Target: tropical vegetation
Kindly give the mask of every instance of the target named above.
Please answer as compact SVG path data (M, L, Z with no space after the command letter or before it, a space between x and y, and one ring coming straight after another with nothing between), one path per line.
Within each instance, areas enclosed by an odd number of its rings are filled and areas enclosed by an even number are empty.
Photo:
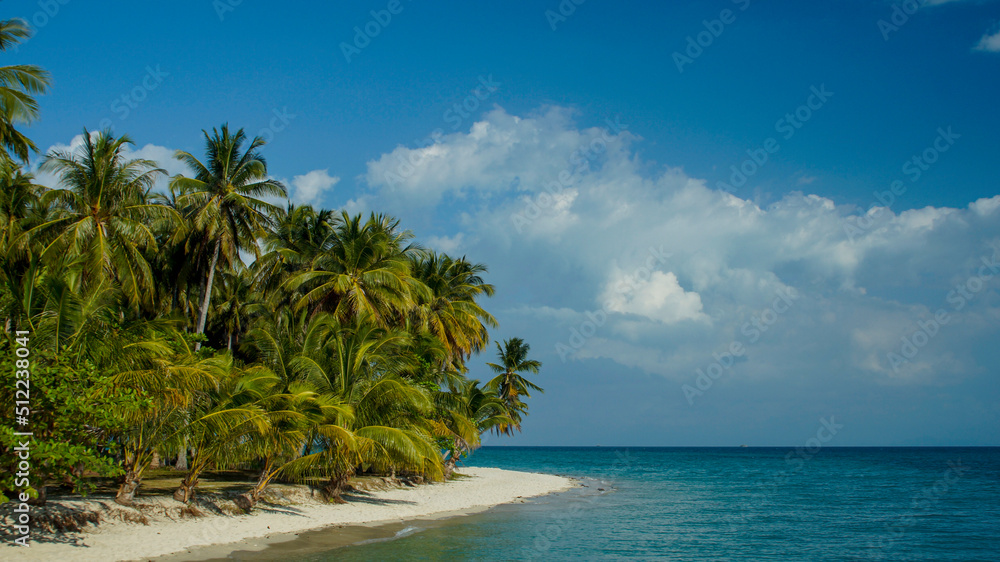
M358 474L409 475L431 480L450 477L460 459L481 445L484 433L520 430L529 392L542 390L524 377L538 372L539 363L528 358L528 345L516 337L497 344L496 378L484 383L468 377L471 359L489 347L497 322L481 302L495 293L484 265L426 249L395 218L375 213L365 216L288 203L286 188L269 175L262 139L225 125L203 132L204 154L176 153L189 172L170 178L157 162L134 157L129 136L84 129L80 141L28 163L36 145L18 129L39 117L36 98L49 88L50 76L37 66L0 66L0 313L6 337L0 339L0 408L5 413L0 430L0 503L25 487L16 482L20 432L32 430L33 471L28 492L34 502L45 502L46 486L67 486L84 495L98 478L117 480L117 503L132 503L152 465L169 461L181 479L173 498L190 503L207 470L238 469L255 475L235 503L249 512L273 482L309 482L335 503ZM0 51L30 36L24 21L0 21ZM6 416L25 405L15 386L30 396L26 424ZM39 172L55 179L42 186L34 176Z

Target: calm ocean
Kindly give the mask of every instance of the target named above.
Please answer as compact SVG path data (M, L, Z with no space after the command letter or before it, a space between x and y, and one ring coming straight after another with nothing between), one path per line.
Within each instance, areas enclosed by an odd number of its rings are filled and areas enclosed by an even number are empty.
M481 514L438 521L418 521L383 530L383 536L361 544L318 552L296 552L294 541L269 554L286 561L373 560L663 559L668 560L902 560L953 561L1000 560L1000 448L825 448L815 451L778 448L547 448L489 447L477 451L467 464L581 477L587 487L514 505L502 506Z

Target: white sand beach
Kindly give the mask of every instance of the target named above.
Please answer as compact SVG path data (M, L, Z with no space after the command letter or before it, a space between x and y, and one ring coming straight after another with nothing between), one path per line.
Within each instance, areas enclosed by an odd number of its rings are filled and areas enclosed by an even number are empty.
M449 512L473 512L525 498L566 490L572 487L572 481L563 477L490 468L466 467L459 472L465 476L446 482L360 493L346 504L330 504L310 495L306 487L277 486L267 502L249 515L228 515L216 512L197 516L181 513L182 504L168 498L139 497L137 509L122 508L110 501L78 500L52 502L69 508L99 511L102 520L99 525L88 525L84 532L59 534L36 538L28 548L0 545L0 560L101 561L141 560L203 546L231 543L283 533L295 533L328 526L400 521ZM228 500L213 503L224 511L229 511ZM122 521L144 517L148 524Z

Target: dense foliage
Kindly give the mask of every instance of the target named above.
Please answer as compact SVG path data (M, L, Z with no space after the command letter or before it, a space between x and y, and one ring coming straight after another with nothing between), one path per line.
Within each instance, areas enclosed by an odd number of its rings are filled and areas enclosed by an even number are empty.
M190 502L206 469L250 468L259 475L236 503L250 511L268 485L277 480L315 482L335 502L351 477L362 471L448 477L459 458L479 446L483 432L509 433L520 426L529 390L541 390L520 374L538 371L538 362L527 359L528 345L515 338L498 345L497 377L484 385L466 377L468 360L491 344L488 330L498 323L478 302L495 291L484 279L486 266L424 249L394 218L374 213L367 217L288 203L285 186L269 177L261 140L225 126L204 132L205 154L176 153L190 172L170 178L152 161L129 158L130 137L84 130L82 147L45 155L40 168L58 177L57 185L38 186L25 163L36 146L15 128L38 117L34 95L46 92L49 75L39 67L0 66L0 313L6 336L1 342L3 424L0 428L0 494L13 492L18 427L10 417L15 408L16 335L28 338L30 365L33 497L44 502L44 485L69 485L86 494L89 476L119 477L118 503L130 504L155 459L170 459L185 474L174 498ZM0 23L0 51L28 37L27 28L17 20Z

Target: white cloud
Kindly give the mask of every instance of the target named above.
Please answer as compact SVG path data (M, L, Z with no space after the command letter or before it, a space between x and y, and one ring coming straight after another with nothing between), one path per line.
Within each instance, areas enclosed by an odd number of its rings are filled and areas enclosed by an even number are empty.
M460 132L436 137L434 144L421 148L400 147L368 163L366 182L412 204L434 205L445 193L460 194L470 191L486 193L532 191L558 178L560 172L574 170L578 165L555 156L578 152L576 159L584 163L589 160L581 150L593 144L609 144L600 138L602 131L597 128L580 131L570 129L572 112L564 108L548 107L538 114L523 118L510 115L498 108L487 114L484 119L473 124L467 133ZM611 143L620 145L628 141L629 134L613 136ZM590 164L600 162L600 156Z
M1000 52L1000 29L992 34L988 33L984 35L976 46L974 50L989 52Z
M321 170L313 170L304 175L294 176L291 185L290 199L295 202L301 204L319 204L326 192L332 188L340 181L339 177L329 175L328 169Z
M708 317L702 311L702 300L697 293L685 291L679 284L676 276L671 272L653 271L646 280L631 279L625 272L617 270L612 275L605 288L602 298L607 311L637 315L666 324L670 324L686 320L708 321Z
M460 232L454 236L429 236L427 239L427 245L431 248L439 252L455 255L459 254L462 248L465 234Z
M872 210L873 224L850 235L844 225L855 224L831 198L792 190L767 207L716 189L674 167L653 172L630 148L637 138L627 132L575 127L568 109L551 108L522 118L495 108L467 131L439 137L434 146L418 149L399 148L368 163L367 180L380 200L417 202L394 209L406 222L427 216L429 207L462 212L431 245L460 243L462 250L491 266L490 280L523 305L516 314L537 319L529 324L550 345L564 343L589 320L607 312L595 334L576 349L575 358L603 358L682 381L736 340L748 344L750 360L738 367L748 377L798 376L838 369L899 383L922 383L975 371L975 364L956 362L948 348L983 338L957 318L982 312L990 300L984 296L956 315L956 320L902 369L893 370L886 356L919 318L947 305L947 294L970 274L1000 233L1000 196L976 201L964 209L927 207L895 213L888 209ZM777 296L791 287L802 297L778 316L773 311ZM615 291L614 286L643 268L649 269L629 291ZM408 173L388 182L386 175L399 160L412 163ZM751 324L769 314L778 319L760 331Z

